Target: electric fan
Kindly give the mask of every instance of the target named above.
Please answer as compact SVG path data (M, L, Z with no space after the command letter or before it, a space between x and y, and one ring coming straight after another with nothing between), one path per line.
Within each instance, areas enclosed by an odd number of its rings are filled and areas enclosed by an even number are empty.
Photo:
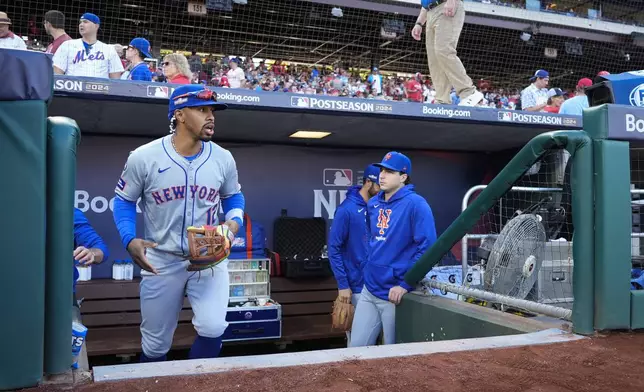
M485 263L484 283L484 289L499 294L521 299L525 299L537 280L540 267L544 257L546 235L541 216L530 213L524 213L511 219L502 230L490 250Z

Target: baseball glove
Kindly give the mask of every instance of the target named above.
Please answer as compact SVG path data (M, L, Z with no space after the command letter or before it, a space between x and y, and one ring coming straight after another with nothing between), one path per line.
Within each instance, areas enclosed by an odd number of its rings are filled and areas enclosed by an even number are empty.
M187 236L190 255L189 259L190 263L188 267L188 271L199 271L213 267L226 259L230 253L231 242L230 238L232 233L226 225L212 226L206 226L196 227L191 226L187 228Z
M351 297L346 297L338 296L335 301L333 306L332 319L332 325L334 329L338 329L346 332L351 330L355 309L354 305L351 304Z

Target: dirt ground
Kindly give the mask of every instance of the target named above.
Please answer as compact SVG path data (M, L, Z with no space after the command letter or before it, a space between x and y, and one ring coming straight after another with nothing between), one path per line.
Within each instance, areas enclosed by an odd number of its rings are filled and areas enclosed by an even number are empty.
M644 391L644 334L617 333L568 343L505 349L499 349L418 356L394 359L351 361L333 364L232 372L202 376L157 378L114 383L102 383L86 385L75 389L80 392L97 392L136 391L147 392L178 391L193 392L236 391L341 392L430 391L451 392L471 391L482 392L515 392L614 391L627 392ZM35 392L52 391L41 387L24 391Z

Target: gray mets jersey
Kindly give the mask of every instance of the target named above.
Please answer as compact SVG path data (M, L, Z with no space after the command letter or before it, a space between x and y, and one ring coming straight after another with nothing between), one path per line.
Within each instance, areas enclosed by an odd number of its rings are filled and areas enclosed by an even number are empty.
M158 257L160 252L173 254L161 258L168 259L186 258L189 253L186 235L187 226L218 225L221 200L240 192L241 188L238 182L238 174L235 161L231 153L213 142L204 142L202 151L195 159L189 160L177 153L172 145L171 134L141 146L131 152L115 190L116 194L128 201L135 202L141 197L144 220L144 239L158 243L157 247L150 250Z

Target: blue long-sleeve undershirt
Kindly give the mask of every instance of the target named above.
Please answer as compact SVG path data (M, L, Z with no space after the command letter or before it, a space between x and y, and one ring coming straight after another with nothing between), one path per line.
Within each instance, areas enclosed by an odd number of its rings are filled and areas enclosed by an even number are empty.
M243 225L243 217L245 206L245 199L243 193L240 192L227 198L222 199L222 206L225 217L225 220L233 220L238 223L240 229Z
M102 261L106 261L109 257L109 251L107 245L104 241L91 225L81 210L74 208L74 249L80 246L82 246L88 249L95 248L101 250L103 254L103 258ZM79 277L79 273L75 265L73 267L73 291L75 294L76 283Z
M136 236L136 203L122 199L120 196L116 196L114 200L114 204L113 217L123 245L125 249Z
M101 250L103 254L103 260L107 260L109 256L109 251L105 242L104 241L93 228L83 213L79 209L75 208L74 211L74 247L83 246L88 249L92 248L96 248Z

